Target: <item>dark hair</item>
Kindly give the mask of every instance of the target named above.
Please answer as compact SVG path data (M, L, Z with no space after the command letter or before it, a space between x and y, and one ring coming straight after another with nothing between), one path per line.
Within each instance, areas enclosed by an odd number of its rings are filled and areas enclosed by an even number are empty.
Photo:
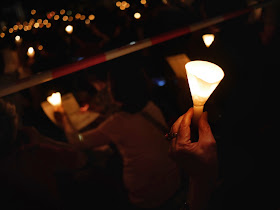
M10 104L10 103L5 101L2 99L0 99L0 154L2 154L2 152L7 152L16 139L17 130L18 122L18 117L16 111L15 105Z
M127 56L125 60L120 60L108 73L108 77L110 89L112 96L114 100L122 103L122 110L132 113L141 111L150 99L148 80L147 76L144 71L141 67L139 60Z

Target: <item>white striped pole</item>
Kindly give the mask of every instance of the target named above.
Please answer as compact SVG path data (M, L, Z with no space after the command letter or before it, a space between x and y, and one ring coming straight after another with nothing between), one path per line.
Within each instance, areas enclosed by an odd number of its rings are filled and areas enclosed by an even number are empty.
M227 20L232 19L247 13L254 9L267 6L271 1L263 3L257 4L250 7L232 12L219 16L212 18L178 29L168 32L149 38L136 42L131 43L128 45L108 51L104 53L98 55L92 56L80 61L50 70L46 71L33 75L28 78L20 80L14 83L0 88L0 97L2 97L45 82L67 75L87 68L125 55L164 42L202 29L223 22Z

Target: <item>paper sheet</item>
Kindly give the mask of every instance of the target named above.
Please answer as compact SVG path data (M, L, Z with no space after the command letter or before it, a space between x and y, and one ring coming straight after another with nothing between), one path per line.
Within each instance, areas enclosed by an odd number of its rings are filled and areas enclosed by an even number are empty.
M181 78L185 80L186 80L186 73L185 64L189 62L190 60L186 54L179 54L175 55L166 57L166 59L169 64L172 68L177 78Z
M61 97L62 101L62 105L72 124L77 130L80 130L88 125L98 118L100 114L96 112L89 111L85 111L85 112L80 111L80 107L78 103L72 93L67 93L69 94L66 94ZM43 110L48 117L53 123L57 125L57 123L54 117L54 107L47 101L41 102L41 106Z

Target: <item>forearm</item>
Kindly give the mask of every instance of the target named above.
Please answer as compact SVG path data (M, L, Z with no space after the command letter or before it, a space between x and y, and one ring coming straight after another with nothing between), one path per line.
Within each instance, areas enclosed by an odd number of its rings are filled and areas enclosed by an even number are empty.
M80 134L78 130L75 129L71 122L66 115L65 117L64 115L63 120L63 127L65 134L66 137L69 143L78 147L81 148L83 147L82 142L83 144L83 139L82 134Z

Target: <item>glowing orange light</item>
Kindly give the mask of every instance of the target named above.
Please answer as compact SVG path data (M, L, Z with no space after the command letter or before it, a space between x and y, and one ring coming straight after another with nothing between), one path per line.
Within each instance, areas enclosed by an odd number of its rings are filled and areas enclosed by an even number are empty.
M54 20L58 20L59 19L59 15L55 15L54 18Z
M96 17L92 14L90 15L89 15L88 19L90 20L94 20L95 18Z
M34 9L32 9L31 12L32 15L35 15L36 14L36 10Z

